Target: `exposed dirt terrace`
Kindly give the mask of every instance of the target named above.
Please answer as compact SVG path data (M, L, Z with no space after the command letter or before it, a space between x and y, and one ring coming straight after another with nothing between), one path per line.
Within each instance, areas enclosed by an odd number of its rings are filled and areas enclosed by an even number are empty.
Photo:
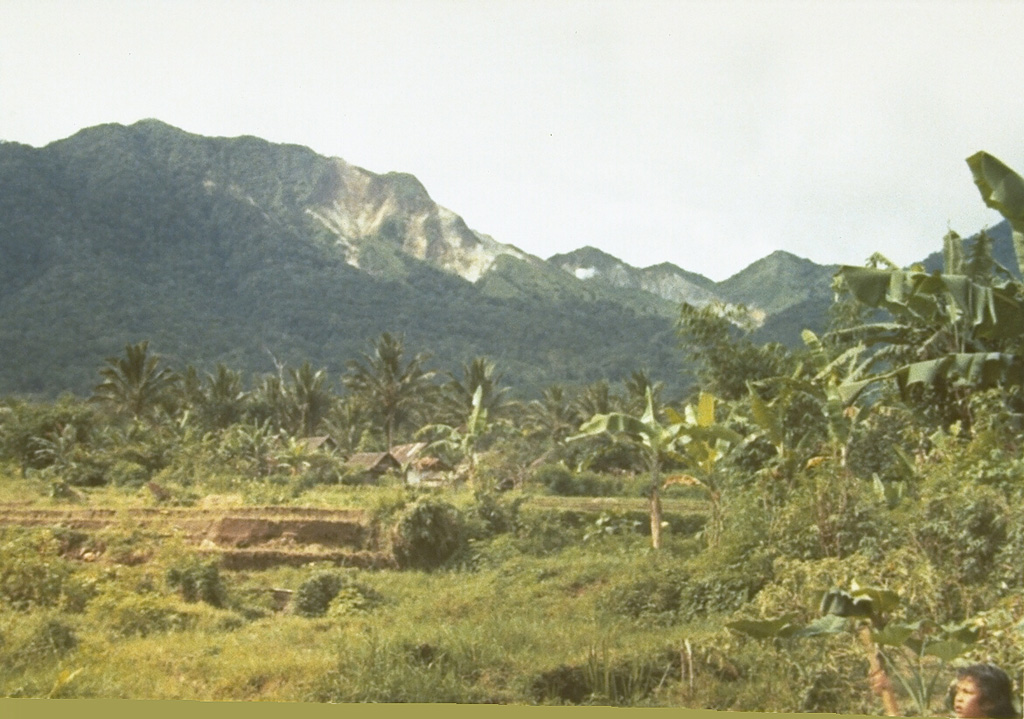
M160 536L179 536L196 545L200 551L218 555L225 569L256 569L281 564L301 565L313 562L330 562L339 566L380 567L391 566L394 560L389 554L375 550L367 516L361 510L338 510L271 506L227 508L135 508L119 510L98 508L42 508L0 504L0 525L41 526L57 526L89 533L110 527L141 528ZM96 558L96 551L88 551L80 557L91 561Z

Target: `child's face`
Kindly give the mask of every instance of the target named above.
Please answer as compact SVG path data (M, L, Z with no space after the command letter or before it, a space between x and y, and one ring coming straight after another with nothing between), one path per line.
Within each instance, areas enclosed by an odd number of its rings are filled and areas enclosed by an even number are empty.
M953 707L957 717L961 719L984 719L987 715L987 707L984 702L982 695L975 680L970 677L965 677L958 680L955 686L953 703Z

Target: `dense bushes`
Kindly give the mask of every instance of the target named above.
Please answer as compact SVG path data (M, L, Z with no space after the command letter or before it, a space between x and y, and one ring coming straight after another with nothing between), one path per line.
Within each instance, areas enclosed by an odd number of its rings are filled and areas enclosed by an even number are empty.
M300 585L296 591L292 601L294 613L306 617L318 617L327 614L334 616L343 616L356 612L369 610L381 600L380 595L372 589L356 582L346 575L331 571L323 571L315 574Z
M99 596L90 603L87 615L91 620L106 628L113 638L143 637L156 633L185 630L194 625L198 617L197 613L191 610L178 597L170 597L154 592L139 593L114 589Z
M217 564L213 561L201 561L194 557L169 568L166 573L166 579L168 586L179 591L183 599L187 602L201 601L216 607L223 607L226 602L226 588L221 578Z
M94 592L94 583L75 571L73 566L59 555L59 544L51 532L46 531L0 528L0 599L6 606L22 611L40 607L60 607L80 612Z
M687 578L680 569L661 566L653 566L630 577L621 577L604 592L600 603L603 608L615 614L635 619L641 619L659 624L670 624L677 621Z
M339 574L332 572L324 572L315 575L301 584L298 588L293 598L293 604L294 612L300 616L313 617L325 614L331 602L344 585L344 578Z
M400 566L412 568L431 569L438 567L466 545L467 539L463 515L455 506L441 500L430 498L419 499L401 512L392 533L392 546L395 557Z
M622 496L625 492L624 482L620 478L611 477L593 472L586 472L574 473L562 464L548 464L540 467L533 474L532 481L546 489L549 494L561 496Z

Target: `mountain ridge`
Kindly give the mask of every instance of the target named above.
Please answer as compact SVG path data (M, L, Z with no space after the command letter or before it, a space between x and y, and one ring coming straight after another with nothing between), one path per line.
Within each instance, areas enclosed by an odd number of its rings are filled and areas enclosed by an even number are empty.
M762 338L797 343L799 325L817 328L829 303L832 268L781 251L760 259L721 283L666 262L638 269L594 247L542 259L469 227L457 213L434 203L423 183L407 172L374 173L299 145L275 143L252 136L213 138L189 133L154 119L130 125L108 124L85 129L41 148L0 142L0 345L6 348L0 371L0 393L88 392L102 357L117 354L125 344L145 338L171 361L209 368L219 361L253 373L273 371L270 355L292 365L307 360L337 373L383 330L404 334L412 348L430 348L440 364L451 367L481 354L499 361L509 382L535 394L545 384L618 380L643 367L678 390L685 386L674 328L679 302L745 304L763 316Z

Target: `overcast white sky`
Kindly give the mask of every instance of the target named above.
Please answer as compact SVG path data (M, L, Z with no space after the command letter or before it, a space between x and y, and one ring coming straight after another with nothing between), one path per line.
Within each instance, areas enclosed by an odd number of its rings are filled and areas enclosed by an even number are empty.
M400 171L416 174L437 202L462 215L472 228L543 257L591 244L638 267L668 261L720 281L777 248L823 263L860 263L876 249L905 264L938 249L948 226L966 235L1001 219L981 203L963 159L983 148L1024 173L1024 2L835 2L684 2L572 0L0 0L0 139L41 146L92 125L154 117L193 133L221 136L251 135L308 146L375 172Z

